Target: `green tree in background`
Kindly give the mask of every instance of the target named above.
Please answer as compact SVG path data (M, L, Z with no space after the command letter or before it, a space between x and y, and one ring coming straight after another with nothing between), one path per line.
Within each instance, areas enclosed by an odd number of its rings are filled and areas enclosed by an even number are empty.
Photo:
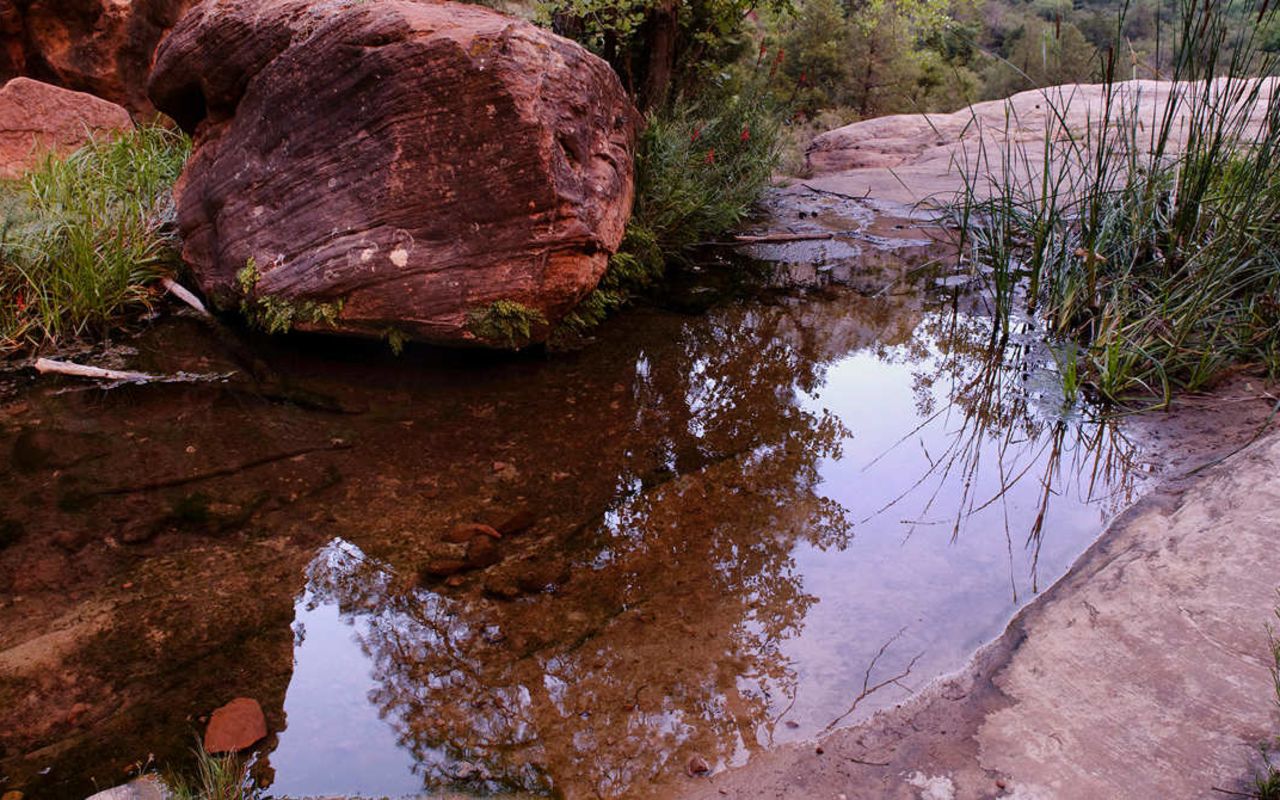
M579 42L610 62L642 109L659 108L678 92L696 91L706 74L742 56L749 47L744 28L749 14L757 10L781 10L789 6L789 0L764 0L763 4L748 0L546 0L539 9L540 17L558 33Z
M994 62L984 73L984 97L988 99L1000 99L1021 91L1033 88L1088 81L1094 74L1096 49L1073 23L1060 21L1049 22L1033 17L1013 36L1008 49L1007 61Z

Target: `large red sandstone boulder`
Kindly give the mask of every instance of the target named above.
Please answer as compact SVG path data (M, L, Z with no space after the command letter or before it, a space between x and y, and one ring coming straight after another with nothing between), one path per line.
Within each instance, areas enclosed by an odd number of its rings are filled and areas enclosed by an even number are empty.
M323 4L294 0L207 0L184 18L160 47L150 87L153 102L195 135L195 150L175 191L185 256L202 288L222 308L239 304L245 294L260 307L286 313L303 326L373 336L393 335L451 344L486 341L477 323L499 302L535 322L528 338L536 341L597 284L622 237L633 199L634 110L608 64L568 40L481 6L407 0L340 0ZM316 319L316 308L337 311L336 318Z
M197 0L0 0L0 79L24 75L102 97L144 114L152 110L146 95L146 84L156 47L163 36Z
M16 78L7 82L0 90L0 178L15 178L32 168L49 152L65 154L85 144L91 136L108 136L131 127L131 117L122 107L96 97L24 78Z

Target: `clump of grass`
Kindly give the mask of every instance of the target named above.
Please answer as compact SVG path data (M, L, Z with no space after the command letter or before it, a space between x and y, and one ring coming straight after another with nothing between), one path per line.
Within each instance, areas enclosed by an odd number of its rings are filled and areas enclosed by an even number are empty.
M547 319L542 312L515 301L502 299L481 308L473 309L467 313L466 329L482 342L515 350L528 345L536 329L547 327Z
M194 774L169 773L163 777L172 800L253 800L259 794L251 787L245 763L234 755L218 756L207 753L199 742L193 751L197 760Z
M636 149L636 191L633 215L618 253L610 259L609 269L597 288L563 320L556 334L572 336L595 326L634 295L660 281L669 265L687 265L695 258L695 245L715 238L739 224L768 185L780 155L780 114L755 90L727 96L712 95L697 101L678 99L667 108L649 114Z
M312 299L300 300L290 300L256 290L261 275L254 259L250 258L246 264L236 275L237 285L243 295L240 305L241 313L251 325L270 334L287 333L298 324L319 325L334 327L344 307L344 300L321 301Z
M1280 58L1264 48L1260 31L1269 29L1276 11L1255 0L1183 0L1175 32L1171 95L1154 117L1141 118L1137 109L1141 90L1120 82L1113 50L1104 60L1104 99L1085 130L1071 130L1067 123L1068 91L1046 90L1045 103L1054 122L1046 136L1042 159L1011 143L995 156L983 150L969 167L968 186L952 210L963 232L964 253L990 280L997 319L996 337L1004 338L1018 301L1053 334L1081 345L1072 375L1082 386L1111 401L1146 395L1166 404L1174 391L1204 388L1227 370L1245 367L1280 372L1280 158L1280 95L1255 78L1276 76ZM1229 21L1243 13L1258 19L1252 33L1235 31Z
M150 282L179 263L172 221L171 191L189 152L190 142L183 134L158 127L145 127L113 139L96 140L65 158L50 156L25 177L0 186L0 352L22 350L84 336L101 336L124 317L149 307L152 297Z

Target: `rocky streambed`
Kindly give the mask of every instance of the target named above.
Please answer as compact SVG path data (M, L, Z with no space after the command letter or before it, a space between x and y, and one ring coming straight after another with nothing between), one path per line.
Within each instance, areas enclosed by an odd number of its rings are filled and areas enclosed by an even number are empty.
M993 358L981 293L926 254L928 241L907 230L894 242L817 196L771 200L806 225L842 222L860 252L785 249L752 283L738 267L687 274L667 301L618 316L578 353L505 357L411 349L397 359L377 345L298 336L247 342L282 389L266 395L235 382L98 387L13 373L5 378L0 452L5 452L0 591L0 787L35 797L80 797L156 767L182 768L211 711L241 695L261 703L270 733L250 754L252 779L274 796L405 795L442 791L594 797L670 796L771 749L861 721L960 667L1091 544L1106 522L1160 476L1165 450L1159 438L1062 398L1044 342L1029 334ZM178 316L157 325L115 352L122 365L153 372L231 373L243 367L203 322ZM844 272L840 261L902 249L878 271ZM848 246L819 238L805 247Z

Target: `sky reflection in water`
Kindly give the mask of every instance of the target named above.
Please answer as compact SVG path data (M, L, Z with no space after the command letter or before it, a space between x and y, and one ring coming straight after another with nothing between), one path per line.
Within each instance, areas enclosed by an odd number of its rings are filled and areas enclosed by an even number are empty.
M404 589L392 565L367 556L355 544L337 539L317 555L297 606L295 672L284 703L289 722L269 760L278 793L407 793L419 787L613 797L661 794L662 782L680 779L690 757L721 767L744 762L754 750L857 721L963 664L977 646L995 637L1018 608L1066 569L1134 489L1134 450L1110 424L1091 422L1078 408L1067 413L1052 380L1030 366L1051 360L1033 345L1014 346L1001 365L985 356L985 322L962 315L923 312L872 319L835 315L812 323L799 306L713 312L682 327L678 358L640 353L628 388L636 409L634 427L650 452L627 452L609 505L543 556L568 562L555 591L502 601L475 590Z

